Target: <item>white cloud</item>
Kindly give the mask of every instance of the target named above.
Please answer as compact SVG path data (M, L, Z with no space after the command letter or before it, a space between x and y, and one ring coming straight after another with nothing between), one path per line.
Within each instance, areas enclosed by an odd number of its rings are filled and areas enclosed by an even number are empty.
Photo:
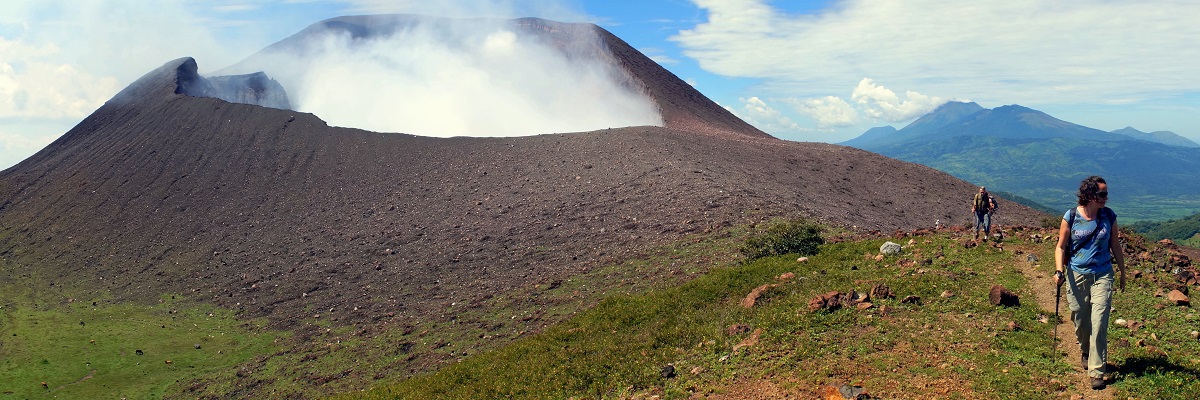
M725 108L740 118L757 127L768 132L778 132L795 133L805 130L799 125L776 109L769 105L764 101L758 97L738 98L741 104L740 108L725 106Z
M5 169L23 160L49 144L75 125L79 121L71 119L48 119L30 120L22 118L0 118L0 170Z
M864 113L873 118L889 122L903 122L917 118L935 109L947 101L938 97L927 96L913 91L907 91L903 100L892 91L883 86L877 85L871 78L863 78L855 88L851 96L851 101L855 102Z
M667 55L663 49L651 47L637 49L642 53L652 60L661 65L671 65L678 64L679 60Z
M858 122L858 113L851 104L836 96L828 96L820 98L804 99L789 98L784 101L789 104L798 112L816 121L819 128L828 128L852 126Z
M95 76L72 65L51 62L59 51L54 45L36 46L7 40L0 36L0 118L81 118L90 113L119 90L118 84L114 78Z
M726 76L763 79L767 96L819 97L835 93L867 76L898 86L1003 104L1018 103L1030 105L1058 102L1102 102L1110 98L1133 99L1163 98L1200 91L1200 80L1193 67L1200 63L1200 46L1194 45L1200 29L1194 18L1200 14L1200 2L1166 0L1100 2L1023 0L974 2L849 0L833 2L829 8L814 14L790 15L761 0L692 0L708 13L708 20L671 38L706 70Z

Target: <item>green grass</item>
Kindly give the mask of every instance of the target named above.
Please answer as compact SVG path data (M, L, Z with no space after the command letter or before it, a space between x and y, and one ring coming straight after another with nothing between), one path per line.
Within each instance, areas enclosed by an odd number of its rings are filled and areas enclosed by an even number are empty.
M873 257L883 240L827 245L806 263L797 263L795 255L765 258L743 265L719 269L678 287L635 296L615 296L561 324L506 347L463 360L440 371L351 396L355 398L613 398L653 393L670 398L686 398L695 392L718 393L746 379L769 379L809 388L841 382L856 382L890 397L907 397L941 385L951 393L967 393L966 398L1040 398L1059 390L1048 379L1066 374L1070 367L1053 352L1048 326L1036 322L1039 311L1031 300L1016 308L990 306L986 296L992 284L1001 284L1029 298L1023 276L1011 268L1015 255L988 248L967 249L944 237L934 237L909 247L902 255L876 262ZM875 307L867 310L808 311L808 300L828 291L865 291L878 282L890 286L898 297L876 300ZM753 334L747 332L726 333L733 324L762 330L758 344L735 351L733 347ZM746 310L738 302L756 286L779 283L765 292L755 307ZM670 363L677 372L674 378L663 378L659 371ZM908 295L921 296L920 304L900 303ZM797 277L779 282L776 277L790 271ZM1006 330L1007 321L1013 321L1026 329ZM948 289L954 296L940 297Z
M883 239L825 245L805 263L798 263L794 255L765 258L742 265L717 269L684 285L637 295L617 295L561 324L497 350L472 356L437 372L343 396L347 398L621 398L655 395L672 398L739 391L748 382L771 381L781 392L816 397L824 386L852 382L883 398L1049 398L1069 393L1082 373L1053 346L1052 327L1037 320L1050 312L1038 308L1027 278L1015 268L1030 253L1049 261L1053 244L1008 238L1003 251L988 246L968 248L944 235L917 238L901 255L877 261L873 258ZM1141 320L1146 325L1126 340L1149 342L1121 347L1118 341L1131 332L1114 326L1110 359L1121 369L1114 387L1119 398L1187 398L1198 389L1200 342L1187 335L1196 325L1196 313L1188 307L1163 307L1149 279L1142 278L1117 300L1117 317ZM866 291L876 284L886 284L896 295L895 299L874 299L874 308L809 311L808 300L829 291ZM988 302L988 292L993 284L1004 285L1022 298L1020 307L997 307ZM774 283L751 309L738 304L754 287ZM734 347L760 329L758 343L735 351ZM666 379L659 371L670 363L677 375ZM920 303L900 302L908 295L920 296ZM775 278L789 271L797 277L781 281ZM732 333L726 331L733 324L748 328ZM1041 265L1046 277L1051 267Z
M372 327L335 326L323 319L302 321L307 330L319 332L303 341L266 331L256 324L236 320L232 312L202 307L166 296L156 305L113 304L12 286L0 293L0 398L83 398L240 397L249 393L262 397L316 396L341 391L341 398L623 398L657 396L668 399L744 391L746 386L768 381L776 390L803 398L816 398L825 386L852 382L883 398L1049 398L1069 394L1082 372L1053 347L1050 325L1042 324L1031 285L1017 267L1031 253L1050 261L1053 243L1035 243L1018 234L1006 238L1003 251L989 246L967 248L946 233L895 241L905 245L901 255L875 260L884 238L826 244L804 263L794 255L767 257L734 265L738 239L751 232L733 232L721 240L692 242L662 249L651 257L593 270L554 285L511 295L498 295L487 305L455 309L456 320L415 325L389 324ZM1117 398L1189 398L1200 389L1200 341L1189 336L1200 324L1194 308L1166 305L1153 282L1170 280L1161 273L1131 281L1128 292L1116 295L1114 316L1141 323L1136 331L1114 325L1110 330L1110 360L1120 368L1114 388ZM808 300L829 291L867 291L876 284L888 285L897 297L873 300L873 308L810 311ZM999 283L1021 296L1020 307L995 307L987 301L988 290ZM752 289L772 283L751 309L739 304ZM677 375L665 379L660 372L671 364ZM733 350L757 332L757 343ZM524 324L519 317L532 312L542 315ZM919 303L901 302L906 296L920 296ZM1039 271L1048 276L1052 266L1041 264Z
M11 286L0 292L0 379L0 399L19 399L49 397L66 398L109 398L150 399L181 391L176 383L216 371L228 369L259 354L270 352L276 336L265 332L253 322L238 321L229 311L207 307L187 305L167 295L157 305L110 304L102 300L70 300L63 298L53 302L35 302L30 290Z
M1167 304L1163 298L1153 296L1159 289L1148 278L1127 281L1127 291L1114 296L1114 311L1111 317L1114 322L1118 318L1136 322L1141 325L1134 330L1113 324L1109 329L1110 351L1110 362L1115 362L1119 367L1118 397L1131 397L1152 399L1194 399L1200 391L1200 341L1190 335L1191 331L1200 329L1200 317L1194 308ZM1191 298L1196 299L1196 292L1192 291ZM1160 280L1168 280L1165 275Z

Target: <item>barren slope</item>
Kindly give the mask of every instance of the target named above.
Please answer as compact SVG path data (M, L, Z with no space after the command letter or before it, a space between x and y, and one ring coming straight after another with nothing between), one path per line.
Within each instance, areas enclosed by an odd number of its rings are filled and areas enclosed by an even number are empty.
M308 309L338 309L343 323L363 322L385 314L427 316L455 302L476 302L493 293L569 276L595 264L622 259L642 248L772 216L809 216L835 224L885 230L931 227L935 220L964 222L971 185L930 169L842 146L763 139L741 140L656 127L641 127L517 138L431 138L330 127L313 115L174 94L176 77L195 73L194 61L180 58L147 75L44 150L0 175L0 254L23 265L18 276L36 275L51 284L78 284L110 292L118 299L152 299L162 293L188 293L287 326ZM1037 214L1011 203L1004 207L1006 223L1033 224Z

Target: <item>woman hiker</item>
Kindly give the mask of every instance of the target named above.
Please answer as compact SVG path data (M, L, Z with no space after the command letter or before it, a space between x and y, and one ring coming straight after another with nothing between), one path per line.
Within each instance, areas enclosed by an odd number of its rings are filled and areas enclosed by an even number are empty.
M1088 375L1093 389L1100 390L1106 387L1105 374L1113 372L1107 370L1107 329L1110 315L1114 278L1114 264L1119 272L1119 286L1124 292L1125 262L1117 231L1116 214L1105 206L1108 198L1107 184L1102 177L1093 176L1081 181L1078 194L1078 206L1066 212L1060 225L1058 245L1055 252L1055 285L1067 283L1068 301L1075 332L1082 354L1082 364Z

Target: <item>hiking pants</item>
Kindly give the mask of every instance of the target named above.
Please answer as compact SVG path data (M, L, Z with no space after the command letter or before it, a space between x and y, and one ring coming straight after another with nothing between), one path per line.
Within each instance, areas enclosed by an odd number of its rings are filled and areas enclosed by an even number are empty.
M990 233L990 225L991 221L990 214L985 211L983 212L976 212L976 219L975 230L977 231L981 229L983 230L985 234Z
M1107 330L1110 313L1114 275L1112 270L1099 274L1080 274L1068 269L1067 278L1069 308L1075 328L1075 333L1082 353L1089 355L1087 370L1089 377L1103 377L1107 359Z

